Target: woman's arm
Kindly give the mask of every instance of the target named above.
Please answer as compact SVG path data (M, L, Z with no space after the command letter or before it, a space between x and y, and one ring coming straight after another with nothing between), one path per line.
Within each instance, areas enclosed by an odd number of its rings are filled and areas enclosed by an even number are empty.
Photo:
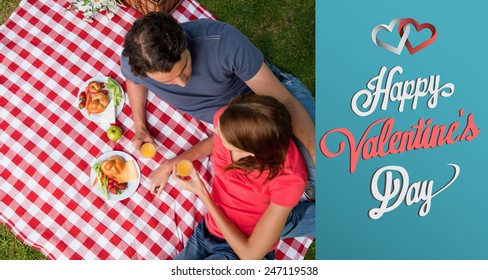
M271 203L263 214L249 238L244 235L226 216L218 206L214 202L204 184L194 169L191 176L191 180L185 181L173 175L178 184L184 189L192 192L196 194L204 204L210 214L216 223L226 240L240 259L262 259L270 250L274 244L278 241L292 207L284 207Z
M285 105L292 117L292 123L294 134L305 146L312 158L314 163L316 162L315 151L315 126L310 116L303 106L286 88L275 76L268 66L263 62L262 66L255 76L245 83L251 88L253 92L259 95L268 95L274 97L284 105Z
M149 179L151 183L151 194L156 194L158 198L164 188L160 187L165 185L174 167L178 161L185 159L192 161L208 156L212 153L213 149L214 136L212 135L207 138L201 141L186 151L179 155L175 157L164 162L150 174Z

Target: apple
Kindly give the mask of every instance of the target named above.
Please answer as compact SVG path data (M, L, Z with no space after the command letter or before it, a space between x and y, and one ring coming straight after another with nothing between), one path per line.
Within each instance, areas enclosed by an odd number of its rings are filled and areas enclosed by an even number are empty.
M98 82L94 81L91 81L88 85L89 92L93 94L97 93L101 91L101 86Z
M110 140L115 141L119 140L122 136L122 130L119 126L113 125L109 127L107 131L107 135Z

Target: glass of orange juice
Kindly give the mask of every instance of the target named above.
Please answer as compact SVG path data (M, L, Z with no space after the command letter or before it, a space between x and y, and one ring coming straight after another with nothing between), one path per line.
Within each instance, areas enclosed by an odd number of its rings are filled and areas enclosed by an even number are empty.
M189 177L193 170L193 165L191 161L187 160L181 160L177 163L176 168L176 175L182 178L183 179L190 179Z
M154 156L156 152L156 147L152 144L148 142L147 142L143 144L142 144L140 148L140 152L142 156L146 158L150 158L154 157Z

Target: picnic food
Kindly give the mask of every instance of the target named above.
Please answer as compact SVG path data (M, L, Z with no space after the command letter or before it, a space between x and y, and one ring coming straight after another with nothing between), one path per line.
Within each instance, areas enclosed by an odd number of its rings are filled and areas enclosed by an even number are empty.
M107 131L107 136L110 140L115 141L116 141L121 138L123 133L122 134L122 130L119 126L113 125L112 126L111 125Z
M134 161L128 161L126 162L125 163L125 167L122 171L117 177L116 179L119 184L122 183L126 183L130 181L138 179L138 176L137 169L136 169Z
M100 168L103 173L109 178L116 179L116 178L123 170L125 166L125 162L121 157L117 156L113 156L109 158L109 159L102 162Z
M193 170L193 165L191 161L187 160L181 160L177 163L176 168L176 175L180 176L180 177L184 178L189 177Z
M80 92L78 99L79 98L78 102L79 100L79 108L81 109L85 108L86 104L86 100L87 96L86 97L86 92L82 91L84 92Z
M124 161L123 157L117 156L111 156L110 158L101 162L96 163L93 168L96 174L96 178L92 185L94 186L99 182L99 188L103 195L108 199L108 192L115 194L121 194L128 186L128 182L134 180L138 179L138 173L134 161Z
M152 144L148 142L147 142L143 144L142 143L140 150L141 155L146 158L151 158L155 155L156 151L156 147Z
M94 94L90 98L88 94L87 96L87 100L89 101L86 107L88 114L93 113L97 114L103 112L106 108L109 103L109 101L108 97L104 94L100 92Z
M114 102L115 101L111 100L105 109L100 115L100 119L103 123L104 122L111 124L116 122L115 111L115 107Z
M86 82L84 90L79 93L78 98L78 109L85 109L88 116L93 115L97 115L94 120L99 120L106 123L113 124L116 120L116 107L123 102L124 96L122 89L118 83L112 77L98 76Z
M108 77L107 81L106 86L110 91L111 96L115 106L118 106L123 98L123 95L120 87L116 81L110 77Z
M88 85L89 92L93 94L96 93L100 92L102 87L101 86L97 81L91 81Z

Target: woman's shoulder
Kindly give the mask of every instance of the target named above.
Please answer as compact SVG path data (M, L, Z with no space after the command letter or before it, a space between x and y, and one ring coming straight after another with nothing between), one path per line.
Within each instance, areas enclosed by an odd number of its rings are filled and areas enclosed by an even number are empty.
M308 175L306 169L305 163L300 153L292 139L283 170L274 178L269 182L267 187L271 196L271 201L278 205L286 207L292 207L297 204L305 191Z
M298 173L300 174L305 173L306 175L306 165L304 160L293 139L291 139L286 158L284 166L284 171L289 170L287 171L291 171L294 173Z
M292 139L290 144L285 161L283 169L272 179L268 183L271 188L281 188L280 185L287 185L292 184L298 188L302 188L306 183L308 176L306 168L305 162L300 152Z

